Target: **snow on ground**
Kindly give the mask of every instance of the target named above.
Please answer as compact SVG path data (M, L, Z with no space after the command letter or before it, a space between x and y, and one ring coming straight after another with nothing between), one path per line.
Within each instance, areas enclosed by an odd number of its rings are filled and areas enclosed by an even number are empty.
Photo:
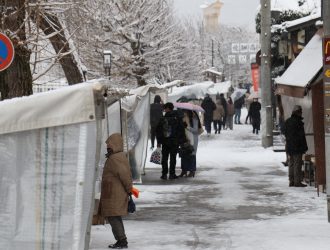
M195 178L182 178L172 181L163 181L159 179L161 172L160 166L147 162L146 173L143 179L143 185L137 185L141 192L140 198L135 200L137 205L137 212L127 217L124 222L130 249L166 250L177 249L181 250L190 249L279 250L311 250L328 250L330 245L330 225L327 220L326 194L321 193L319 198L314 187L298 188L288 187L287 168L280 163L285 160L285 153L276 153L269 149L261 148L261 136L252 134L252 125L235 125L233 131L229 130L222 131L220 135L201 136L197 157L198 167ZM90 250L105 250L109 244L114 242L110 226L93 226ZM180 161L178 157L177 168L177 174L180 173ZM241 121L245 117L247 110L243 110Z

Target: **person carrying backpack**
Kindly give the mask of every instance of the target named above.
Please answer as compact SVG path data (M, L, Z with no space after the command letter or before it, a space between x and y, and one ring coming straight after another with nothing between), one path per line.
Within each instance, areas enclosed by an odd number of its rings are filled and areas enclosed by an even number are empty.
M167 175L169 171L169 179L176 179L179 177L175 174L176 160L176 156L178 152L179 145L183 143L185 139L184 131L184 127L182 119L177 111L174 111L174 104L169 102L164 105L164 109L165 113L164 117L162 117L157 128L157 139L158 147L162 146L162 174L160 178L167 181ZM170 166L168 169L168 158L170 158Z

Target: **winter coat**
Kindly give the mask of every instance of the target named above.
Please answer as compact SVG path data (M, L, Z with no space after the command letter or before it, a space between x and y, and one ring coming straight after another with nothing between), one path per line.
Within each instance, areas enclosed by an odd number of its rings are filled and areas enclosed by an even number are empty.
M213 121L213 112L216 108L216 106L212 99L209 97L205 97L201 105L201 106L204 110L204 121Z
M304 123L302 122L303 118L301 116L294 114L292 114L290 118L288 118L285 122L284 132L286 139L286 152L290 155L297 154L301 154L305 153L308 149L308 148L305 136Z
M260 122L260 115L261 105L260 103L256 101L257 102L252 102L250 105L248 115L254 120L259 120Z
M234 102L234 108L237 109L241 109L245 102L245 98L244 95L238 99Z
M108 147L112 148L113 152L107 159L103 170L101 187L100 210L102 217L116 216L120 216L127 215L128 195L131 191L132 187L132 180L131 173L128 160L123 150L123 141L121 135L117 133L110 136L106 141Z
M225 98L222 96L220 98L221 104L223 107L224 111L224 115L226 116L228 112L227 102Z
M163 115L163 105L159 103L154 103L150 105L150 125L152 128L156 128L157 127L160 120Z
M166 145L170 147L172 146L174 147L178 145L183 143L185 139L184 128L182 117L177 111L171 111L166 113L164 117L161 118L156 130L156 135L158 144ZM167 136L165 136L166 131L166 127L170 127L171 133Z
M233 103L229 104L231 103L227 103L227 114L230 116L235 114L234 104Z
M187 124L187 126L185 129L185 135L190 144L194 146L194 150L193 155L196 155L197 151L199 136L201 134L201 130L204 130L201 128L201 124L199 118L200 117L193 117L192 120L192 124L187 114L185 113L183 120L184 124Z
M218 100L216 104L216 108L213 112L213 120L221 120L222 118L225 114L224 108L223 107L221 103L221 100Z

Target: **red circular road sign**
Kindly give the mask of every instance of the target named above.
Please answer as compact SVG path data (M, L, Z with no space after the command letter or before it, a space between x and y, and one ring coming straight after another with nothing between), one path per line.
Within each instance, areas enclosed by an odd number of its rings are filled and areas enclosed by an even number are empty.
M7 36L2 33L0 33L0 71L2 71L9 67L12 62L14 58L14 47L11 41Z

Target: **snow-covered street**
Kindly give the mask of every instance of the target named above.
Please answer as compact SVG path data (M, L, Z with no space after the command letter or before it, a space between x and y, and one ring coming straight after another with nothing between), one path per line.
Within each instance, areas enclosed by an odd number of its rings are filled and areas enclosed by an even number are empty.
M265 149L261 147L260 135L253 135L251 125L235 125L233 131L223 129L220 135L201 136L197 157L197 172L195 178L183 178L165 181L160 180L161 167L148 162L142 185L136 185L141 191L140 198L135 200L137 205L137 212L125 218L124 222L128 239L129 249L148 249L152 250L163 249L196 249L281 250L302 250L306 249L327 250L330 245L330 225L327 220L326 195L322 193L318 196L314 186L304 188L288 187L287 168L280 163L285 160L285 153L274 153L271 148ZM93 226L90 250L96 250L108 249L108 245L114 242L110 226ZM177 174L180 173L180 161L178 157L177 168ZM246 110L243 110L241 121L245 118Z

